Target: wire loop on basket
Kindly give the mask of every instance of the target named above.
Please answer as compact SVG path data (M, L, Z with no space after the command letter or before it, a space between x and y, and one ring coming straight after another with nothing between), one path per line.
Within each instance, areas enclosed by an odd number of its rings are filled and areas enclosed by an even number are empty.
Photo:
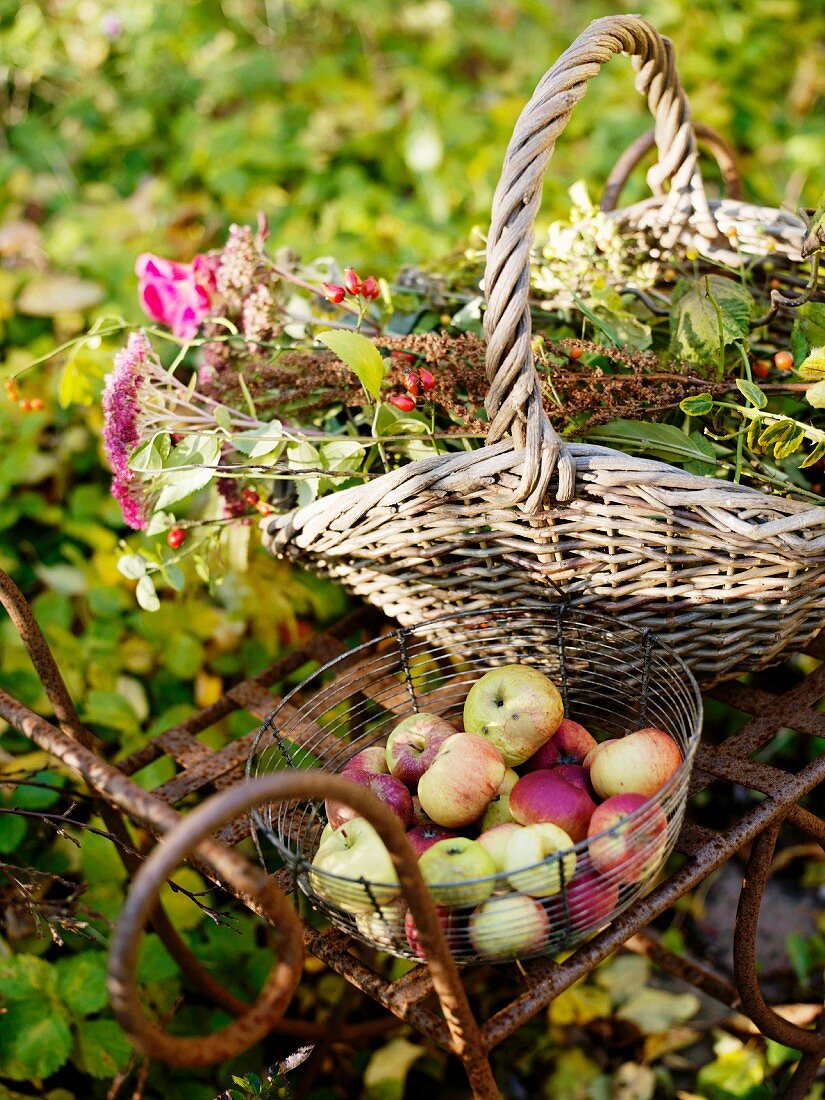
M417 711L437 714L457 726L469 688L483 673L502 664L523 663L544 671L560 688L568 717L585 725L600 741L651 725L664 729L679 743L684 762L658 793L606 830L536 863L461 881L429 884L453 956L458 963L545 954L565 948L588 937L641 895L672 848L681 825L691 765L701 722L701 695L684 664L648 630L560 603L545 610L521 607L460 613L378 637L328 663L291 691L259 730L246 768L249 778L293 768L292 775L339 773L360 750L383 743L399 720ZM259 808L251 815L262 855L296 865L296 884L335 925L374 947L412 959L422 955L416 937L417 913L409 914L407 888L384 874L370 876L365 863L376 853L357 828L345 843L361 843L351 878L313 864L326 829L325 806L316 798L295 798ZM485 940L478 931L483 919L495 929Z

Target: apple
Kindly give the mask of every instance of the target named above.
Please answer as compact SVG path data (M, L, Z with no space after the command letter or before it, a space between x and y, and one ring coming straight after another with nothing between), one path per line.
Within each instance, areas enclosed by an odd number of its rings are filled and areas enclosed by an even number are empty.
M324 827L320 835L319 842L319 846L325 842L332 834L335 831L332 825L327 822Z
M433 761L441 744L449 737L456 733L456 729L443 719L436 715L422 712L413 714L402 720L389 735L385 752L385 760L390 773L411 788L415 788L420 778Z
M511 768L507 768L498 790L488 805L481 819L481 829L486 831L505 823L512 823L514 819L510 810L509 803L510 792L520 778L517 772Z
M560 694L552 681L537 669L527 665L515 664L492 669L473 684L466 698L464 708L464 726L467 731L484 736L501 751L505 764L513 768L529 759L555 732L563 718L563 706Z
M597 742L583 726L569 719L563 718L553 736L525 763L525 771L532 771L567 764L582 764L589 752L597 746Z
M550 822L557 825L565 831L575 843L586 837L590 818L596 806L584 787L576 786L556 774L556 769L532 771L518 780L510 793L510 811L515 821L523 825L531 825L543 822Z
M412 797L413 813L412 826L425 825L433 825L434 823L422 809L417 793L413 793Z
M357 784L366 787L391 809L400 819L405 829L411 824L413 814L411 794L403 783L389 774L371 773L355 770L345 771L341 773L344 777ZM328 821L336 831L344 822L359 816L356 811L344 803L327 799L325 805Z
M492 897L475 910L469 920L470 941L478 954L491 959L507 957L514 958L539 952L547 945L550 931L550 920L543 906L531 898L517 894L507 894Z
M504 855L510 840L514 834L520 830L521 826L513 822L505 822L483 832L477 837L477 842L487 849L494 861L497 872L504 872Z
M451 951L456 952L461 948L462 944L461 916L453 910L443 906L436 906L436 912ZM405 918L404 927L408 944L415 955L421 959L426 957L412 912L408 910Z
M592 816L588 830L590 859L595 869L617 883L631 884L651 876L661 863L667 840L667 818L660 806L639 794L620 794L609 798L598 806ZM640 810L639 817L630 822L628 817Z
M547 897L558 893L564 885L572 880L576 864L576 854L573 850L573 841L563 829L551 823L539 823L521 827L519 832L510 838L504 857L504 870L513 888L534 897Z
M341 770L341 774L351 777L352 773L381 774L389 774L384 747L375 745L361 751L348 759Z
M403 941L404 931L405 907L402 903L397 902L387 905L381 905L377 910L373 909L365 912L360 912L355 915L355 922L359 933L369 940L384 947L394 947Z
M374 909L375 904L382 906L394 900L399 894L398 879L393 862L378 833L365 818L353 818L334 831L318 849L314 856L309 874L311 885L318 895L339 908L350 913L366 912ZM370 884L369 892L365 887L361 879L367 880Z
M592 800L595 802L598 797L591 784L588 771L581 765L571 764L556 765L551 769L552 773L558 777L563 779L575 786L585 790Z
M682 753L676 742L663 730L647 728L598 744L588 755L585 764L589 769L591 782L600 798L609 798L621 794L652 795L660 789L682 765Z
M407 831L406 835L418 858L427 850L438 841L457 837L459 833L431 823L422 825L415 825Z
M450 828L462 827L478 819L500 787L506 770L500 752L485 738L471 733L455 733L442 743L433 761L419 781L418 796L423 810L435 823Z
M484 846L466 837L457 837L438 842L424 852L419 861L419 869L437 904L449 906L475 906L486 900L494 890L496 869L493 858Z
M597 929L609 922L618 905L619 885L611 879L604 878L591 868L585 868L575 874L566 891L566 901L570 922L574 930Z

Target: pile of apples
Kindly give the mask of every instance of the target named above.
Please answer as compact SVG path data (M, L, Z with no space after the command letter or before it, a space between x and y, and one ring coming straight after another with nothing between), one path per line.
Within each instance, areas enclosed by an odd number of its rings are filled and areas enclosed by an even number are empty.
M474 683L465 699L462 730L434 713L414 713L394 727L384 746L367 747L349 760L340 774L368 788L400 818L437 906L444 931L456 954L464 954L468 937L474 954L490 960L541 952L560 914L574 931L592 931L611 920L622 888L649 878L662 861L667 841L667 817L654 796L680 767L683 757L677 742L661 729L645 728L599 744L583 726L564 717L561 695L551 680L532 666L517 664L492 669ZM380 944L408 943L413 954L423 955L414 922L401 899L394 865L375 828L344 804L327 800L327 823L309 873L313 888L331 904L354 916L360 933ZM573 847L588 839L586 857Z

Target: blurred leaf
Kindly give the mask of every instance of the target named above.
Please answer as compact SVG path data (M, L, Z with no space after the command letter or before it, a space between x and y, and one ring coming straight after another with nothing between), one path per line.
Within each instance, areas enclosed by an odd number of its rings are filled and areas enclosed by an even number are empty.
M34 316L48 317L67 312L83 312L100 302L104 295L104 290L99 284L73 275L60 273L36 276L25 285L16 302L17 309L22 313Z
M111 1079L125 1066L133 1052L132 1045L123 1031L114 1020L104 1019L82 1020L77 1026L75 1043L72 1058L79 1069L93 1077Z
M405 1085L408 1074L414 1063L426 1053L426 1049L421 1045L412 1043L403 1037L394 1037L372 1055L365 1069L363 1077L364 1087L363 1100L402 1100L405 1094Z
M603 988L580 981L564 991L552 1001L548 1009L548 1017L551 1023L561 1026L577 1025L582 1027L595 1018L611 1016L611 1002L609 994Z
M596 969L594 976L595 981L609 992L613 1004L621 1004L646 986L650 976L650 963L639 955L617 954Z
M50 1076L68 1060L72 1045L71 1032L65 1019L54 1007L45 1005L42 999L26 999L12 1002L0 1016L0 1074L13 1080L30 1081Z
M768 1100L773 1092L764 1082L764 1063L757 1051L743 1047L723 1053L712 1062L700 1068L697 1078L697 1087L707 1095L708 1100Z
M76 1019L102 1010L108 1002L106 983L107 965L105 956L102 952L92 951L85 951L81 954L58 959L56 965L58 994Z
M825 379L825 346L813 348L805 359L799 364L799 375L803 380L814 381Z
M591 1100L590 1085L601 1074L598 1065L590 1059L578 1047L562 1050L556 1059L554 1071L544 1084L544 1095L547 1100Z
M618 1016L636 1023L643 1032L652 1033L666 1030L675 1024L683 1023L693 1017L699 1010L701 1004L698 997L692 993L677 994L654 988L646 987L639 990L626 1000L617 1011Z
M656 1077L651 1067L631 1062L627 1062L618 1067L611 1084L610 1100L653 1100L656 1089Z

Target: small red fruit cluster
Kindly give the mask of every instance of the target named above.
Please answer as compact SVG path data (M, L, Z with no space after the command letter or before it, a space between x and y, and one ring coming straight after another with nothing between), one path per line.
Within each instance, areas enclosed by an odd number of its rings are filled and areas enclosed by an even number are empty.
M402 378L407 393L391 395L388 399L391 404L402 411L407 412L412 411L416 406L416 399L435 388L436 380L433 374L426 367L419 367L414 370L407 371ZM407 361L412 358L403 353Z
M353 297L361 297L368 300L375 300L381 295L380 286L377 279L371 275L362 280L352 267L345 268L343 285L324 282L322 286L323 298L334 304L340 304L348 294Z
M623 889L649 882L665 857L670 833L664 789L683 764L682 748L665 730L649 727L599 742L581 724L564 717L562 697L551 680L534 667L521 664L492 669L473 683L459 715L411 714L395 726L385 742L362 750L347 761L341 774L351 782L368 789L400 819L437 907L446 936L455 951L493 960L545 951L560 920L580 935L592 933L612 919ZM400 897L392 862L377 833L349 804L327 800L327 824L313 860L313 886L328 902L353 915L363 936L374 939L393 934L419 956L422 951L414 922ZM380 929L374 925L371 910L380 903Z
M26 413L42 411L45 407L42 399L38 397L21 399L18 384L15 378L5 380L4 385L8 399L17 404L21 411Z

